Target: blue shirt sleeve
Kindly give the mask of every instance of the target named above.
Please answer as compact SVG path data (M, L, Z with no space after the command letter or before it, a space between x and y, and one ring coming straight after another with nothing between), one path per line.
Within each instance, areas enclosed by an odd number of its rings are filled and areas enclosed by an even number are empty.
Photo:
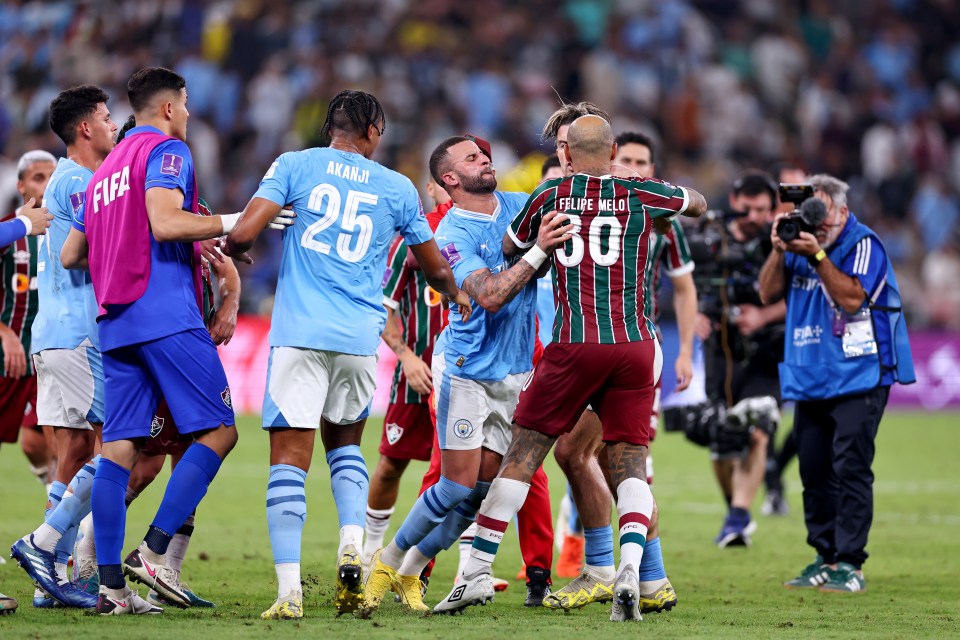
M263 198L281 206L289 205L290 186L294 163L294 157L292 151L281 155L274 161L262 179L259 187L253 197Z
M84 217L85 211L85 191L78 194L70 194L71 204L76 200L78 204L73 207L73 216L71 222L72 226L79 231L85 233L85 221Z
M6 222L0 223L0 247L4 247L24 237L27 233L26 224L20 220L15 219Z
M441 254L446 259L452 270L458 286L462 286L464 280L471 274L480 269L489 269L487 265L479 254L476 240L460 230L445 228L442 224L438 229L438 235L444 239L438 242Z
M194 173L192 157L189 147L181 140L168 140L156 146L148 157L145 190L156 187L171 189L180 189L185 197L192 196L191 190Z
M426 220L419 195L412 183L407 178L403 177L400 187L400 209L396 229L403 237L409 246L426 242L432 238L433 234Z
M885 249L879 241L869 236L864 236L843 260L839 268L845 274L858 278L862 286L869 296L873 296L877 288L886 276L887 264Z

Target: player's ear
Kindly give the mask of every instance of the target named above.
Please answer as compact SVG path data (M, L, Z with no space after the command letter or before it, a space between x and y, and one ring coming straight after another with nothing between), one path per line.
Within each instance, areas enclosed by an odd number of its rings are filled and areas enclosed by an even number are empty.
M458 185L459 181L456 175L452 171L444 173L441 177L445 187L454 187Z
M611 151L610 160L612 161L616 158L618 151L618 146L616 142L614 142L612 146Z

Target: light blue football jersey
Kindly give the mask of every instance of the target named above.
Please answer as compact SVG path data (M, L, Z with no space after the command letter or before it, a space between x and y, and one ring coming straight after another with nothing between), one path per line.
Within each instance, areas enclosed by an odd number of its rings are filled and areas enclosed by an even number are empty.
M61 158L45 189L43 203L54 217L45 235L40 236L38 255L38 278L39 310L34 322L32 349L34 353L47 349L74 349L87 338L99 349L99 340L96 319L98 309L89 272L82 270L68 270L63 267L60 258L61 249L72 227L75 213L83 207L86 189L94 172L67 158Z
M443 352L449 373L458 377L477 380L502 380L506 375L531 371L535 337L535 324L537 289L536 280L531 280L517 296L496 313L489 313L473 300L470 320L465 323L456 307L451 307L448 326L439 336L434 352ZM459 287L470 274L486 267L496 274L510 267L502 251L503 238L514 217L521 211L528 198L525 193L494 192L500 204L493 215L472 212L453 207L438 225L435 239L453 271Z
M297 215L293 226L283 231L283 248L269 340L271 346L293 346L357 355L375 355L386 318L381 287L390 243L398 231L411 246L433 239L417 191L408 178L358 154L327 148L313 148L281 155L268 170L255 195L281 205L291 204Z

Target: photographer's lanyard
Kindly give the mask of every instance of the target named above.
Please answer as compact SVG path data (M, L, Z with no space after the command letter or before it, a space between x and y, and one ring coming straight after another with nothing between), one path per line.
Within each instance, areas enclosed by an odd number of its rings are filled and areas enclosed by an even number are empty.
M852 358L878 354L871 311L879 296L886 284L886 278L884 278L864 308L853 314L848 314L833 301L821 279L820 287L833 313L832 332L834 337L841 338L844 358Z

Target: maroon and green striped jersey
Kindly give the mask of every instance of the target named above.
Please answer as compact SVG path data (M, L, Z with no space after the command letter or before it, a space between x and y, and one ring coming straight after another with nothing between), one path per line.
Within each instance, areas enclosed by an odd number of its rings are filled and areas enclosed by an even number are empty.
M644 315L656 325L659 321L660 313L658 297L662 270L670 277L676 277L693 272L694 264L682 226L678 220L671 220L671 230L665 235L652 230L649 236L649 246L644 278Z
M201 270L202 282L202 306L201 313L206 327L211 327L215 312L211 267L206 260L202 260ZM211 208L202 198L198 198L198 214L202 216L210 216L214 215Z
M648 253L652 218L674 216L686 209L688 198L687 190L656 179L628 179L577 174L545 182L533 193L522 211L517 215L508 231L514 242L523 249L535 243L542 217L556 209L569 217L575 233L553 256L553 277L557 306L554 320L553 341L563 343L588 343L611 344L651 339L656 334L651 322L644 314L644 274Z
M26 236L0 249L0 321L18 335L26 353L27 375L34 375L31 353L31 329L38 310L37 269L38 240L36 236ZM0 347L0 372L2 372L3 353ZM1 221L13 219L12 214Z
M388 255L388 267L384 277L384 304L394 310L401 323L403 340L410 349L430 366L435 342L443 326L441 295L430 287L423 272L402 237L397 237L391 246ZM408 386L401 364L397 362L390 397L390 404L418 404L427 402L428 395L420 395Z

